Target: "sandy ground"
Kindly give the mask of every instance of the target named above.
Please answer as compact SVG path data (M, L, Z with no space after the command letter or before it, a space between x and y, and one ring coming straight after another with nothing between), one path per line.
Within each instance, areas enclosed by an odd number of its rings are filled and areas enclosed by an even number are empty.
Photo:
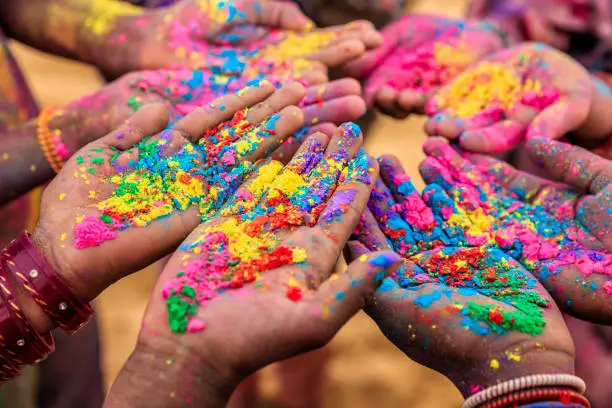
M362 313L350 321L330 344L333 356L328 368L330 381L326 399L326 407L342 407L363 408L376 407L447 408L459 406L461 398L458 392L445 378L409 360L388 341L366 315ZM103 349L103 363L107 384L111 383L134 346L142 315L155 279L155 268L150 267L112 286L96 301L96 308L100 318ZM103 83L95 70L88 66L41 54L14 43L13 48L41 106L63 104L97 88ZM418 187L421 179L418 175L417 166L423 155L420 148L425 136L422 131L423 119L417 117L399 121L380 117L367 137L366 148L373 156L391 152L399 156L408 172L415 180ZM413 2L412 12L433 12L456 16L460 15L466 0L423 0ZM272 399L279 389L273 370L269 369L265 373L261 391Z

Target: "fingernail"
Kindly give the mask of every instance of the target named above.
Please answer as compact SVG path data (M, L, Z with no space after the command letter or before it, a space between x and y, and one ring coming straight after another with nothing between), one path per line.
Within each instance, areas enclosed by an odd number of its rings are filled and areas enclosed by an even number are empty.
M351 136L355 138L359 137L361 135L361 131L360 127L356 124L352 122L346 122L339 126L339 130L342 136Z
M397 254L390 252L383 252L370 259L370 264L374 266L381 267L387 269L402 259Z

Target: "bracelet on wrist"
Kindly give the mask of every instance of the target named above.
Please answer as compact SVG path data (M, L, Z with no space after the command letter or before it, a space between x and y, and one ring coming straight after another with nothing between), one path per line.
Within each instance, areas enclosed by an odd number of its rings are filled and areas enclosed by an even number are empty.
M0 359L8 372L2 372L3 376L20 372L25 364L34 364L45 359L54 349L54 341L51 334L41 335L32 325L29 319L25 316L19 303L14 295L7 273L6 264L6 253L4 250L0 255Z
M555 401L577 403L587 408L591 406L588 401L583 395L587 387L583 380L578 377L567 374L538 374L518 378L494 385L471 396L462 404L462 408L501 408L512 407L527 403L542 401Z
M37 136L39 144L47 161L52 169L57 173L60 171L70 154L66 146L61 140L61 132L58 130L50 130L50 121L57 115L61 114L62 110L58 107L50 106L44 108L38 117Z
M60 276L48 263L39 252L32 241L29 233L25 231L4 250L8 260L6 264L8 268L41 308L49 317L54 322L65 331L70 334L75 332L88 322L94 312L89 304L83 302L75 296L69 287Z

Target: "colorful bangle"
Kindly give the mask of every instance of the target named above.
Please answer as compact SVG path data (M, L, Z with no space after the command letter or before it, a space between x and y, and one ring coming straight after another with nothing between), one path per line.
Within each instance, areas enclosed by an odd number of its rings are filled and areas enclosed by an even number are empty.
M43 109L38 117L37 137L38 137L39 144L47 161L53 170L57 173L60 171L70 154L64 143L61 142L61 134L58 130L52 131L50 128L50 122L54 116L62 112L59 107L50 106Z
M19 370L23 364L35 364L45 359L54 349L54 342L51 332L43 336L34 328L29 320L23 313L12 291L3 262L0 262L0 344L3 347L1 352L3 359L15 370Z
M486 402L507 394L514 392L533 388L544 387L562 386L571 388L582 394L586 391L586 386L583 380L575 376L567 374L538 374L517 378L492 386L473 395L464 401L461 408L474 408Z
M566 388L552 387L554 388L537 388L526 390L518 391L499 397L494 400L485 403L478 407L485 408L502 408L519 407L525 404L538 402L553 401L570 404L578 404L585 408L590 408L590 404L586 397L572 389Z
M78 299L56 271L50 266L39 252L32 241L29 233L25 231L7 247L3 255L5 264L37 303L52 320L65 331L70 334L75 332L88 322L94 312L89 304L85 303Z

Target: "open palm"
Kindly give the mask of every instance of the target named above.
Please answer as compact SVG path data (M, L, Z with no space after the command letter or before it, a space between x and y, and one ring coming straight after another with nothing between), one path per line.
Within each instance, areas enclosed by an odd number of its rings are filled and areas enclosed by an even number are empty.
M170 252L199 224L201 217L212 216L255 167L254 163L301 126L302 116L300 110L291 104L299 102L303 95L303 87L295 84L276 92L271 85L246 89L239 94L225 96L186 116L169 131L163 131L167 124L168 114L162 105L146 105L114 132L85 146L71 158L43 194L41 214L34 236L53 244L42 251L57 269L66 274L80 296L90 300L111 283L151 263ZM131 244L138 241L144 250L133 252Z
M457 384L465 395L495 382L530 372L530 363L549 361L551 370L571 370L573 347L560 313L543 287L519 263L499 250L477 242L479 238L464 232L470 226L475 230L470 219L445 193L439 185L431 184L420 195L393 156L386 156L381 159L382 182L377 183L369 204L370 212L366 212L357 230L359 242L350 242L350 257L356 257L373 250L393 250L404 258L404 265L378 289L375 300L365 309L387 337L410 357L446 375Z
M486 55L499 50L504 46L504 41L493 27L484 23L456 20L430 15L408 15L389 25L382 31L383 45L367 53L356 61L350 62L347 66L347 72L356 77L366 79L365 94L369 106L375 105L385 113L398 117L404 117L412 112L422 112L426 102L436 91L471 64Z
M546 45L535 43L524 43L488 56L467 69L439 91L427 104L426 112L430 117L425 125L426 132L433 136L442 136L452 140L458 139L459 145L467 151L486 153L500 153L514 149L525 139L539 136L560 139L567 133L574 132L580 141L593 146L605 139L610 131L607 124L605 102L609 97L596 80L591 77L584 67L567 55Z
M507 167L489 169L490 161L480 157L480 165L471 162L466 154L454 149L441 138L432 138L424 145L427 156L421 167L421 172L426 182L441 185L452 199L478 226L480 235L485 236L490 246L497 247L519 262L542 282L560 307L569 313L593 322L609 322L612 315L612 305L608 291L610 278L609 273L612 256L601 237L607 232L606 213L609 203L597 198L577 200L576 192L565 186L555 186L549 183L539 185L549 187L541 197L546 203L539 199L533 184L531 189L521 191L516 185L511 189L502 186L509 178ZM591 224L584 224L584 215L591 217ZM499 172L503 177L489 174ZM598 217L599 224L592 217ZM576 214L573 207L576 203Z
M330 140L320 132L309 138L286 167L275 161L268 161L239 189L218 216L198 227L179 248L162 273L148 307L140 336L142 342L157 342L160 336L168 340L172 347L186 346L210 364L235 372L242 377L267 364L305 350L323 345L362 304L384 275L382 271L398 261L391 253L377 266L372 262L358 262L348 268L348 273L329 277L341 249L356 224L365 205L377 170L360 149L362 138L356 126L349 124L341 127Z

